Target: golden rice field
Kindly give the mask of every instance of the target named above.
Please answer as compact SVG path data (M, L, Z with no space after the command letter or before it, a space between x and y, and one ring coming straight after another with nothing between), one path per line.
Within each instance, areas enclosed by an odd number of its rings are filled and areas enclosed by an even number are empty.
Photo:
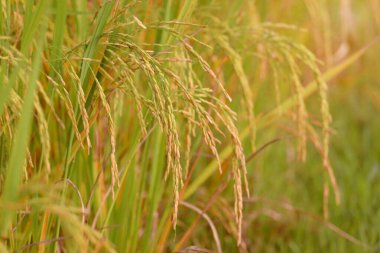
M380 36L380 0L374 0L237 0L233 1L217 0L0 0L0 252L148 252L294 252L380 252Z

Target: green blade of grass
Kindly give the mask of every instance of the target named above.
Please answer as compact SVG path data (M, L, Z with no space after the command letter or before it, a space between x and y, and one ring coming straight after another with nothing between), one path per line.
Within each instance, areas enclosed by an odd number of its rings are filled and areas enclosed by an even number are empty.
M97 18L97 22L96 27L89 44L88 45L84 53L83 58L88 59L94 59L96 54L96 50L100 39L112 10L114 5L114 1L107 1L100 10ZM81 69L81 73L80 78L82 85L84 85L84 90L86 90L86 86L90 75L89 68L91 67L89 62L85 60L82 61Z
M33 58L32 71L25 96L20 118L17 127L13 145L12 146L9 162L6 172L4 187L1 200L7 204L13 201L17 200L18 188L20 187L22 180L22 176L28 144L30 137L31 125L33 114L33 103L36 91L38 77L40 73L42 58L44 31L39 34L39 40L37 44L37 48ZM5 235L12 219L13 213L10 209L4 209L0 215L1 235Z
M52 61L51 64L59 73L62 71L62 66L61 62L62 54L62 46L64 38L66 25L67 4L67 0L58 0L60 1L56 1L55 19L55 23L53 39L52 44L51 56L50 60Z

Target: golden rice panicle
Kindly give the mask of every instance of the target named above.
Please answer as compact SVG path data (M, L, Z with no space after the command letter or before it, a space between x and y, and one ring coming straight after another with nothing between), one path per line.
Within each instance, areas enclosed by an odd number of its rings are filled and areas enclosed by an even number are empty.
M168 164L171 168L173 176L174 198L173 226L175 228L177 224L178 211L179 201L180 201L179 196L179 189L183 186L183 182L182 167L180 161L180 143L177 125L174 113L173 103L170 98L168 92L170 91L164 88L164 90L167 94L168 125L169 127L167 132L168 138L168 145L167 143L169 157L171 157L170 162L171 160L172 164ZM170 83L165 83L168 85Z
M47 78L53 85L58 96L61 100L63 103L67 113L72 126L74 130L75 136L80 145L83 150L85 150L85 149L81 135L78 128L77 122L75 118L74 108L71 101L69 94L65 87L64 88L65 84L64 80L61 75L57 74L58 78L59 78L60 84L50 77L48 75Z
M62 120L59 116L54 106L53 102L46 93L44 88L40 82L38 82L38 90L41 97L51 111L53 115L59 126L63 129L65 128L65 126Z
M232 99L228 94L223 85L220 81L219 79L209 65L195 49L187 42L183 40L183 44L190 53L197 58L202 67L215 81L218 85L218 86L229 101L232 101Z
M191 59L187 50L175 50L179 58L188 59L190 60L181 64L172 64L177 66L179 73L183 75L185 80L184 84L180 84L180 78L176 75L173 74L175 82L184 93L186 98L190 104L194 104L195 102L193 98L194 95L193 92L195 88L193 68ZM192 106L188 106L183 111L185 118L184 122L185 126L185 131L184 158L185 162L184 169L184 178L187 179L189 175L190 164L191 156L191 149L193 141L192 140L195 135L196 127L196 117L194 108Z
M237 138L235 130L232 133L232 137L234 144L234 151L235 157L233 158L236 162L233 162L232 170L234 175L234 179L235 205L235 214L237 222L238 228L238 246L241 242L242 231L243 209L243 194L241 178L241 174L243 173L243 177L245 186L246 193L249 198L250 194L247 175L247 170L245 160L245 158L239 138Z
M322 120L322 141L321 154L323 162L323 166L327 173L332 186L335 198L335 201L338 205L340 202L340 197L339 188L337 184L333 169L330 162L329 157L329 147L330 131L330 127L332 120L329 107L328 98L328 87L326 82L322 77L317 65L318 61L314 55L303 46L300 46L300 57L305 63L313 71L318 87L319 95L321 102L320 108Z
M187 119L185 125L186 129L185 130L185 150L184 152L185 158L184 176L186 180L188 176L189 175L190 159L190 155L192 143L192 139L194 135L195 130L194 125L191 119ZM188 114L190 115L189 118L194 118L194 113L192 109L189 109Z
M107 61L114 66L118 66L119 65L123 67L120 74L121 82L121 87L130 88L125 92L129 92L136 105L138 119L141 129L143 139L147 134L147 129L146 124L143 113L143 95L140 94L134 83L133 77L134 73L130 69L128 65L115 51L111 49L106 49L113 57L106 57Z
M143 113L143 103L140 95L137 89L133 83L133 79L132 81L129 77L128 79L128 82L131 89L132 96L136 104L136 106L138 118L142 133L142 137L144 138L147 134L147 129Z
M275 62L271 62L270 64L273 75L273 84L275 93L276 101L276 105L279 110L278 109L278 114L281 115L282 115L283 111L281 105L280 107L281 99L280 84L280 73L277 66Z
M306 147L307 137L305 127L308 115L306 109L305 103L303 97L303 91L304 89L302 84L297 73L298 71L296 66L291 57L288 57L288 59L291 64L290 66L296 92L297 100L297 122L298 144L298 157L303 163L306 159Z
M90 132L89 117L86 108L85 103L86 105L86 100L80 79L76 73L72 65L69 68L69 73L73 79L74 80L76 81L74 85L76 89L77 93L77 98L82 118L83 125L84 129L84 133L87 143L87 151L89 152L91 147L91 143L89 133Z
M246 193L249 198L250 194L247 173L246 161L245 157L240 139L238 135L238 131L236 128L232 119L229 115L223 117L217 112L218 117L220 117L222 121L226 126L231 136L233 143L234 151L234 155L232 165L232 171L234 182L235 209L235 214L236 222L238 226L238 246L241 242L242 229L243 209L243 197L242 182L241 178L243 177L245 189ZM220 110L223 110L225 106L220 104Z
M44 163L48 174L50 174L51 170L50 161L49 162L50 156L51 147L50 140L50 136L49 134L47 121L46 119L38 97L36 97L34 104L37 114L37 122L40 135L40 139L42 146L42 155L44 159Z
M128 63L127 61L118 56L118 53L110 50L114 57L114 59L117 59L124 70L124 75L123 80L127 79L128 86L131 90L131 93L137 102L137 107L140 112L139 116L140 125L145 129L145 121L142 114L142 104L146 105L158 122L161 129L166 134L167 164L165 174L165 180L169 176L170 172L173 177L174 207L173 218L173 226L176 226L178 213L179 197L179 190L183 183L182 176L182 168L180 162L180 143L175 118L173 104L170 98L168 89L169 85L168 80L161 70L158 62L142 49L139 46L129 42L129 46L133 53L129 53ZM133 79L134 72L126 72L126 69L130 69L129 64L132 64L143 72L146 76L148 80L148 84L152 92L153 98L153 103L147 104L148 100L138 94L137 88L134 86Z
M172 164L168 164L171 168L173 176L174 199L174 207L172 223L173 223L173 227L175 228L177 224L178 211L179 201L180 201L179 196L179 191L182 186L183 186L182 169L180 162L180 145L178 137L178 133L176 131L169 134L168 139L168 156L171 157L170 160ZM169 124L177 124L173 120L175 119L171 119L171 123Z
M112 186L112 193L114 198L114 187L115 185L119 186L120 182L119 181L118 173L119 173L118 169L118 165L116 159L116 141L115 137L116 135L114 123L112 115L111 108L108 102L102 86L99 81L96 77L94 72L91 69L92 75L93 73L94 78L102 105L105 110L108 119L109 131L110 135L111 153L111 164Z
M176 120L173 103L170 97L170 83L167 76L163 72L159 63L143 50L135 46L136 53L141 57L138 61L136 58L136 64L142 69L149 80L148 83L153 93L154 105L157 118L158 121L167 138L166 144L167 152L167 166L165 174L166 179L171 171L172 172L173 180L174 201L173 224L174 228L177 222L179 199L179 189L183 186L182 169L180 161L180 144Z
M239 169L235 169L239 167L237 158L233 158L232 161L233 165L231 166L233 167L232 171L234 182L234 195L235 199L234 208L235 218L238 229L238 233L237 244L240 245L241 241L241 234L243 215L243 199L242 194L243 196L242 189L241 178L241 174ZM235 152L235 156L237 155Z
M247 176L244 153L235 127L232 118L233 114L231 110L212 94L212 90L203 88L198 76L192 69L191 61L179 62L173 61L168 64L154 57L129 38L117 42L118 48L107 49L112 55L109 60L114 65L124 70L122 80L127 80L128 84L123 86L139 103L136 107L140 108L144 105L157 121L166 138L166 162L165 179L171 174L172 178L174 199L172 221L173 228L177 225L178 207L180 199L179 191L183 183L183 174L187 174L190 159L189 155L192 136L195 132L195 127L201 131L206 145L217 160L219 171L222 173L221 162L217 145L221 142L216 138L214 131L218 132L223 136L224 134L215 118L219 117L231 136L235 149L234 156L238 163L233 166L234 176L234 183L236 190L235 200L237 207L235 214L239 225L239 238L241 231L243 196L241 177L243 176L247 194L249 195ZM214 80L225 95L230 99L226 91L210 66L190 44L187 40L192 38L180 39L180 43L184 46L175 55L188 59L194 57L206 73ZM181 164L181 143L178 130L176 112L184 112L187 123L193 123L187 130L184 143L186 152L184 173ZM135 71L141 71L151 92L151 98L146 97L138 92L134 85ZM187 66L187 74L180 72L176 72L178 64L183 64ZM141 113L138 121L146 122ZM243 72L240 61L240 73ZM244 78L246 86L248 81ZM182 106L187 109L182 110Z
M227 36L217 36L216 39L219 44L227 53L233 66L236 75L240 82L243 91L244 97L244 102L246 110L248 115L248 119L250 127L251 139L251 146L253 153L256 149L256 127L254 109L254 99L252 91L250 85L249 81L243 67L243 63L242 58L234 49L230 44Z
M322 127L323 152L322 155L323 165L329 176L334 191L335 199L336 204L340 204L340 195L333 169L330 162L329 157L329 153L330 131L330 127L332 119L329 108L327 93L328 95L328 88L326 82L317 74L317 79L319 91L319 95L321 99L321 103Z
M208 93L210 101L204 100L204 103L207 103L220 121L227 128L228 132L231 137L233 145L233 153L231 171L233 177L234 183L234 196L235 202L234 207L234 211L237 227L238 225L238 244L242 243L241 242L242 226L243 212L243 200L242 177L243 177L246 192L247 196L250 196L249 186L248 182L245 156L244 154L242 145L239 136L238 131L234 123L235 115L233 111L225 104L216 98L212 97L212 95Z

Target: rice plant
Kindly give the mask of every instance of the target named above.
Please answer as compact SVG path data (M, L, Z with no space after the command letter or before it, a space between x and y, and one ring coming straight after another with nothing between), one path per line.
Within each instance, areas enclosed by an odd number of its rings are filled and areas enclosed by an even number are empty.
M245 207L257 196L255 185L259 183L254 171L260 162L261 153L287 138L288 146L282 148L294 154L293 164L308 164L308 151L319 168L317 172L323 192L318 194L322 199L322 223L328 223L330 210L341 203L341 194L329 154L330 140L333 133L327 83L360 58L370 46L365 47L335 62L331 52L331 30L326 30L322 37L324 47L315 53L296 37L306 32L299 26L265 19L267 4L260 1L133 1L1 0L0 32L0 244L1 252L192 252L251 252L258 247L250 237L256 226L250 227L244 218L253 212ZM317 1L303 0L304 5L317 25L321 23L328 28L328 14ZM207 232L197 227L200 223L208 225ZM335 205L329 205L332 194Z

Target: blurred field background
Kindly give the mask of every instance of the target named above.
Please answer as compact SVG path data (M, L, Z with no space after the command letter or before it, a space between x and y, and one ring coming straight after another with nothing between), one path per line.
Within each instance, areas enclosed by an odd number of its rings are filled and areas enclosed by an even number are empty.
M0 252L380 252L380 58L380 0L343 0L223 1L186 0L136 1L2 0L0 26Z

